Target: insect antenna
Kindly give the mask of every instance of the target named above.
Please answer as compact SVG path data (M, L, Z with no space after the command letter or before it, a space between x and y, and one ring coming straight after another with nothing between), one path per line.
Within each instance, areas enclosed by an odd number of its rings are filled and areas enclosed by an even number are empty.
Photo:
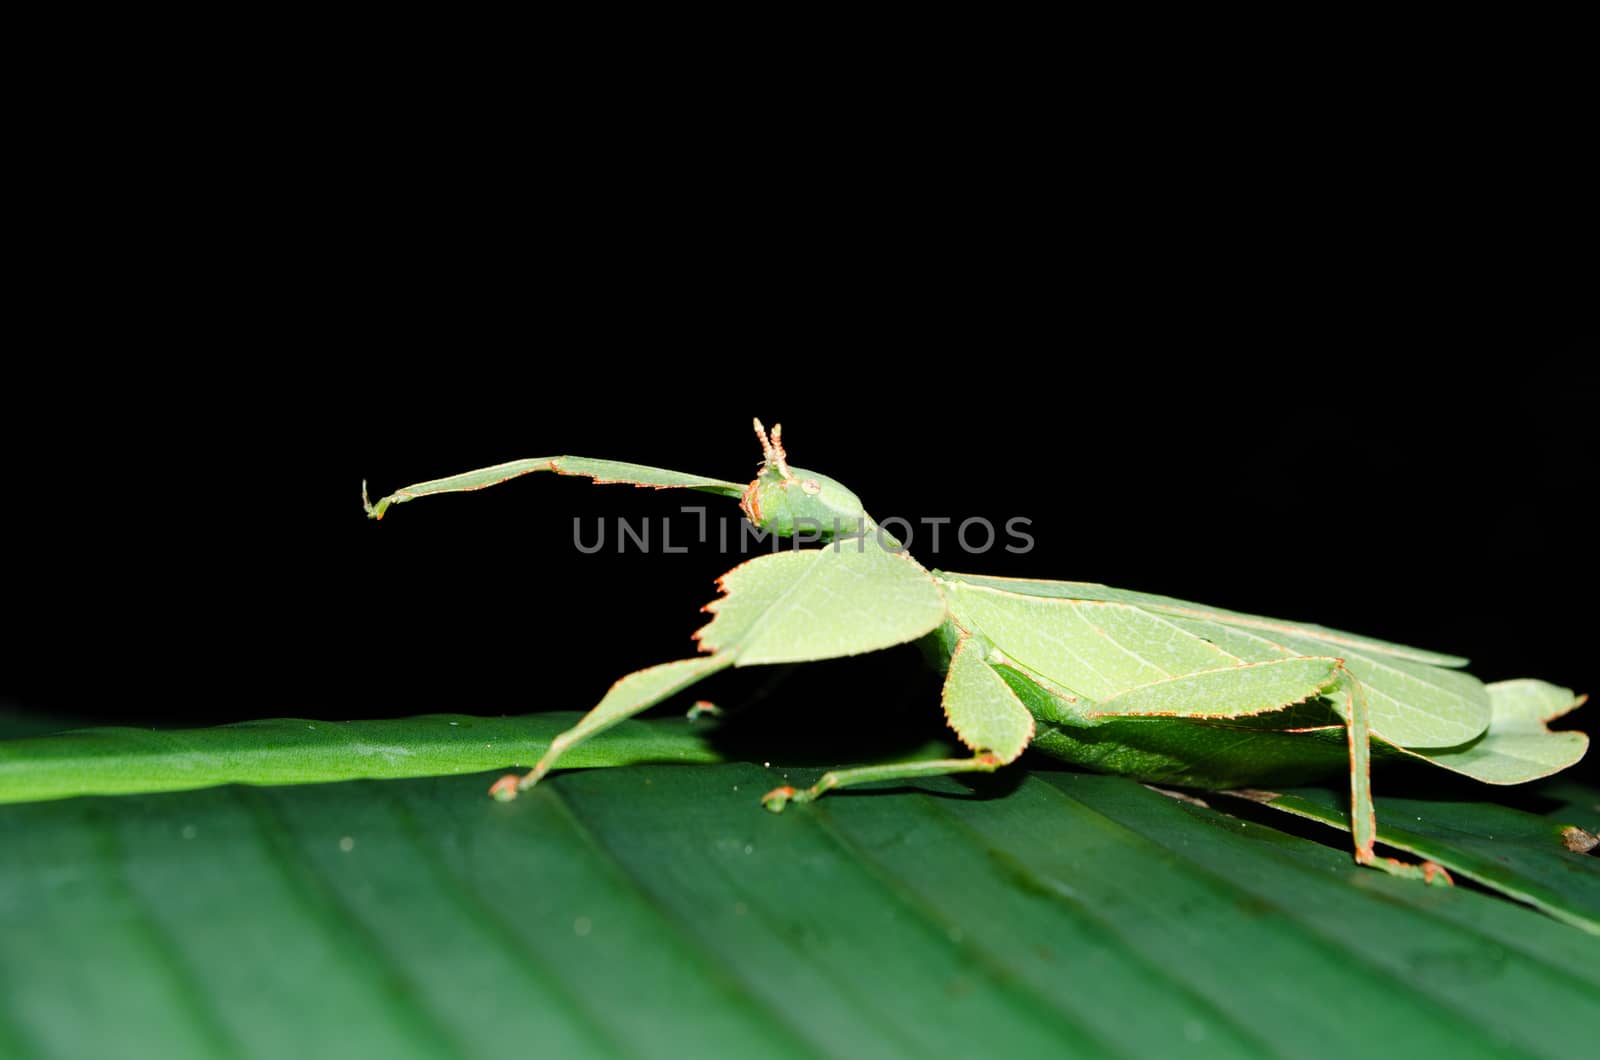
M753 419L754 428L763 448L764 461L767 467L776 468L784 479L792 480L794 476L787 463L786 452L783 447L781 437L781 424L775 424L769 437L760 419Z

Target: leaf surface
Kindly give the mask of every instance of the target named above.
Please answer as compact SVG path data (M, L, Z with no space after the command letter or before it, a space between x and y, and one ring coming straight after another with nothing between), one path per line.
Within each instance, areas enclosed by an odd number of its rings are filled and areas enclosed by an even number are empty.
M524 717L488 718L459 715L431 715L393 720L331 722L307 719L274 719L195 729L93 728L0 741L0 804L95 794L105 795L184 790L228 784L278 785L460 774L534 764L557 734L575 724L581 714L555 712ZM687 722L660 721L651 723L623 722L564 755L562 767L626 765L645 762L713 762L719 757Z
M1440 864L1455 873L1535 906L1594 935L1600 935L1600 858L1569 849L1569 824L1497 804L1383 798L1377 801L1379 841ZM1261 794L1261 804L1347 831L1346 804L1331 791L1318 788Z
M776 817L759 809L758 795L778 782L809 783L818 772L729 764L562 772L511 804L484 798L485 776L351 782L320 787L241 787L0 807L0 1048L7 1056L317 1057L504 1057L509 1042L563 1057L909 1057L1019 1056L1352 1057L1381 1046L1402 1055L1574 1057L1600 1014L1600 970L1594 938L1530 909L1469 888L1428 888L1353 866L1347 852L1158 794L1129 780L1064 773L1002 774L973 785L946 778L860 794L839 793Z

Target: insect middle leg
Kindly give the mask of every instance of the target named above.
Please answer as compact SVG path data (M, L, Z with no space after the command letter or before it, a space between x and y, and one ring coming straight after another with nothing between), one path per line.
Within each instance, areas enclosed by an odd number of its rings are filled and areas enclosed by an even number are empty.
M992 772L1020 756L1034 735L1034 719L996 671L985 661L983 650L964 634L953 651L941 697L947 720L961 740L976 752L972 757L892 763L831 771L803 792L785 785L762 797L766 808L779 813L788 802L811 802L830 790L861 783L970 772Z
M960 759L938 759L858 767L829 771L809 788L799 789L786 785L774 789L762 797L763 806L774 812L781 812L789 802L804 803L813 801L834 789L858 784L969 772L993 772L1003 764L997 756L988 753Z

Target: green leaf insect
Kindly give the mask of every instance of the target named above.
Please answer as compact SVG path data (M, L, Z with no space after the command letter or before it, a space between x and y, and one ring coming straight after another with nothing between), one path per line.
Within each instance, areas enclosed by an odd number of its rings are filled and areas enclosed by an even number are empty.
M1257 616L1089 583L988 577L926 569L871 519L854 493L830 477L789 465L779 425L769 435L757 420L763 458L757 477L747 485L632 464L567 456L521 460L409 486L363 506L377 520L392 506L434 494L478 490L537 470L647 487L697 490L734 498L753 525L781 538L818 530L829 545L764 554L739 565L718 579L722 596L705 607L714 618L694 635L703 653L622 676L578 724L558 735L530 773L500 778L490 792L504 801L536 785L575 745L728 667L823 660L922 640L947 670L941 699L947 721L971 756L835 769L805 791L782 786L762 797L770 811L814 800L830 790L863 783L963 772L994 772L1031 749L1083 768L1158 783L1220 790L1291 785L1348 774L1350 827L1358 863L1430 882L1449 883L1444 868L1378 856L1370 777L1371 756L1418 759L1491 785L1521 784L1576 764L1587 748L1587 735L1549 730L1545 723L1581 705L1585 697L1534 679L1486 685L1460 669L1466 660L1317 626Z

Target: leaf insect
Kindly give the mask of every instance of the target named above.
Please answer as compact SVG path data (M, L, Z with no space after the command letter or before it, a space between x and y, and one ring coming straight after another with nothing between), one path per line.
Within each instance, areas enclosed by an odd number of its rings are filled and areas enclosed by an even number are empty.
M967 772L991 772L1017 760L1028 747L1083 768L1158 783L1220 790L1292 784L1348 773L1355 861L1398 875L1449 883L1441 866L1378 856L1369 767L1375 746L1383 756L1417 759L1492 785L1521 784L1577 763L1588 747L1585 734L1550 731L1544 723L1579 706L1586 698L1536 679L1485 684L1460 669L1467 660L1314 625L1257 616L1091 583L991 577L926 569L872 520L855 494L829 476L789 465L779 425L769 433L755 420L763 461L748 485L639 465L569 455L520 460L404 487L364 507L377 520L392 506L430 495L477 490L540 470L659 489L688 489L735 498L751 524L782 538L816 527L851 533L825 547L760 555L717 579L722 595L704 608L714 617L694 635L702 654L638 670L619 679L579 723L557 737L530 773L500 778L490 793L505 801L536 785L572 746L728 667L811 661L866 653L925 638L946 670L941 699L946 719L971 756L831 770L807 790L779 787L762 797L768 810L813 801L828 791L861 783Z

